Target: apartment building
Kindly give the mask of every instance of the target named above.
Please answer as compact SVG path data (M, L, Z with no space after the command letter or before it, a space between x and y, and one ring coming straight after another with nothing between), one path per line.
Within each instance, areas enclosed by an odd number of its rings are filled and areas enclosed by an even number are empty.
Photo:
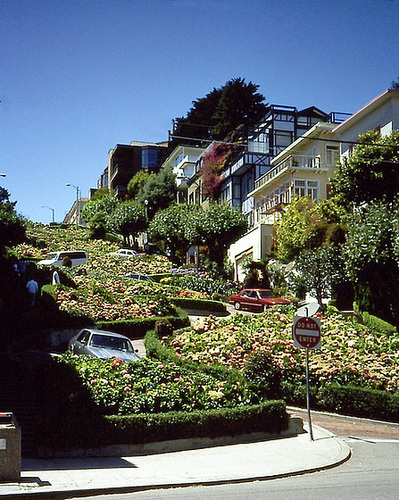
M134 141L127 145L119 144L109 151L108 156L108 169L107 177L109 191L122 198L127 192L127 186L131 178L138 172L142 170L157 173L167 153L168 142L152 143Z
M360 134L370 130L379 130L383 135L399 129L399 91L387 90L378 96L355 113L342 121L343 114L331 114L326 122L322 121L314 125L274 157L270 162L270 169L255 181L253 190L248 193L248 198L252 200L251 208L252 212L251 219L253 223L247 233L230 247L229 256L234 265L236 279L242 278L241 262L247 257L259 261L273 247L275 239L274 228L284 206L290 202L294 196L307 196L316 201L330 197L330 181L334 174L337 163L342 156L348 154L356 143Z

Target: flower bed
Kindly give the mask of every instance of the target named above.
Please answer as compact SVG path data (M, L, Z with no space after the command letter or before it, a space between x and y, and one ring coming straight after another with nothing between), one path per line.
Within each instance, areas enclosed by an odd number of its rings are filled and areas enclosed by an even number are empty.
M85 249L90 257L86 264L72 269L62 267L62 272L67 276L74 287L58 286L52 293L60 310L67 312L75 316L86 317L95 322L104 321L124 320L176 315L176 311L171 301L172 298L185 298L204 299L209 297L205 292L187 290L181 286L169 286L152 282L123 278L125 274L132 272L147 275L168 273L172 265L166 257L158 255L121 259L111 254L119 247L114 243L101 240L90 240L86 229L70 227L64 228L34 224L29 224L28 234L32 241L36 241L36 246L29 244L18 245L15 250L18 257L41 259L47 254L56 250Z
M123 362L117 359L103 360L85 356L76 356L66 353L62 359L73 367L79 374L83 387L89 389L92 399L103 413L123 415L133 413L162 413L172 411L182 411L205 410L223 408L245 404L258 403L257 399L246 386L233 378L223 378L197 371L193 371L173 363L161 363L157 360L143 359L138 362Z
M293 346L292 335L293 312L283 308L272 308L262 315L252 316L237 315L232 318L220 320L212 317L198 322L194 326L170 339L163 339L164 344L173 348L178 356L209 364L218 363L243 370L250 354L255 351L264 350L272 355L274 362L280 369L283 381L292 383L303 381L305 372L305 360L304 351ZM344 318L336 313L321 317L322 349L310 353L310 373L314 384L352 384L395 392L399 390L399 334L388 336L375 333L351 318Z

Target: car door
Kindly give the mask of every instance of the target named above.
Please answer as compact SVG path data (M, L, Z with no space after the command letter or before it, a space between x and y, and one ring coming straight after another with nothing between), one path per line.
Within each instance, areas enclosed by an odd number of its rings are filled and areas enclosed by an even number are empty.
M85 330L78 336L78 337L75 342L73 352L76 354L84 354L88 351L86 351L90 336L91 331Z
M243 290L241 294L240 299L241 307L244 308L251 308L250 290Z
M259 298L257 292L254 290L250 290L248 293L247 302L248 300L248 308L252 310L259 310L260 307L262 307L259 301Z

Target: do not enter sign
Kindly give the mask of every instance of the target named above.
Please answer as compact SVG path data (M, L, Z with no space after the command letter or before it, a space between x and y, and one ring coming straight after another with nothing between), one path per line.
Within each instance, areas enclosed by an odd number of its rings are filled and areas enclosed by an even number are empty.
M321 349L321 341L320 322L318 319L306 317L302 317L294 316L293 335L294 345L301 348L316 349Z

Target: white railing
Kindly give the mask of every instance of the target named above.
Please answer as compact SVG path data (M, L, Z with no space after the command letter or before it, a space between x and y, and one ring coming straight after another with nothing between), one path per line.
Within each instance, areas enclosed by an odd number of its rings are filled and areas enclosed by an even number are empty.
M276 177L283 171L289 168L295 168L316 170L320 169L320 156L313 157L302 155L291 155L279 163L265 174L261 177L255 181L254 189L257 189L267 184Z
M195 164L198 159L199 156L197 155L190 155L190 154L183 157L182 156L182 155L177 159L176 164L176 168L180 168L186 163L191 163Z

